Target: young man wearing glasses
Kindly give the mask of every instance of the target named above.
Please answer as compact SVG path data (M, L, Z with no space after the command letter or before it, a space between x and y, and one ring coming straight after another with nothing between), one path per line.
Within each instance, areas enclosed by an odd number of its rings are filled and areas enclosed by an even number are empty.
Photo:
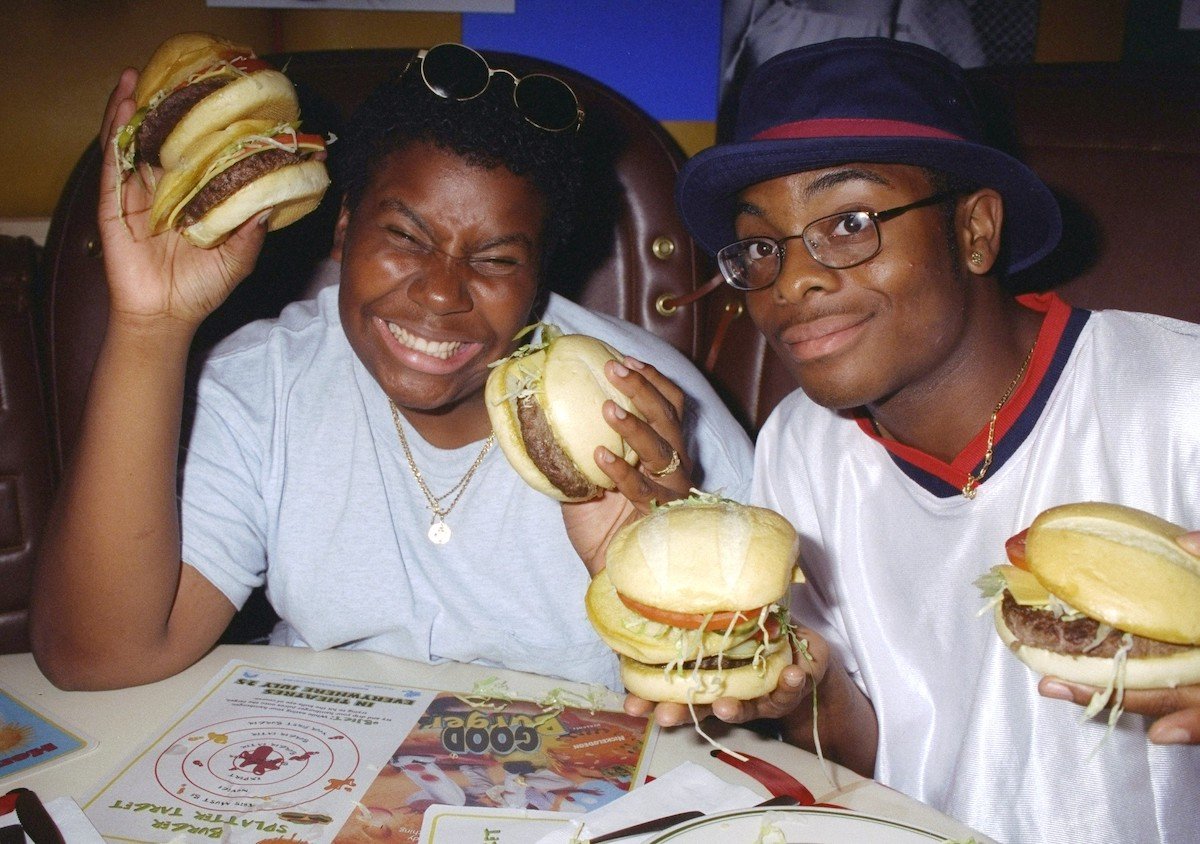
M1186 742L1200 742L1200 687L1125 693L1124 713L1114 730L1054 697L1086 703L1092 691L1033 676L999 641L973 581L1004 558L1005 543L1048 506L1087 499L1124 503L1191 527L1200 526L1196 471L1200 464L1200 327L1154 316L1075 310L1053 294L1014 297L1004 290L1004 276L1050 253L1060 236L1060 213L1052 194L1027 167L984 143L960 69L931 50L886 39L854 39L798 48L764 63L743 90L735 141L701 152L681 172L678 193L685 220L698 241L715 254L728 283L746 292L747 311L801 386L774 411L757 441L754 499L789 516L800 532L807 583L794 591L793 614L812 628L818 658L810 680L786 675L773 705L718 703L723 717L779 716L815 685L819 742L827 752L1003 841L1195 841L1200 830L1200 756ZM805 701L784 719L786 736L812 746L811 704ZM662 707L660 721L684 720L685 714Z
M96 367L79 448L38 568L32 632L39 663L54 682L73 688L113 687L151 681L177 672L209 650L254 585L264 583L281 621L271 636L275 644L368 649L419 660L475 662L619 687L616 658L587 621L583 596L609 535L652 503L686 495L692 483L748 493L752 458L749 440L697 370L666 343L629 324L587 310L545 290L547 269L557 252L567 255L580 192L582 112L570 87L550 76L513 77L461 45L442 45L422 54L368 99L330 154L345 195L338 225L341 284L234 334L206 359L184 456L177 462L188 346L196 327L252 268L265 233L251 222L216 250L194 249L173 232L150 237L143 226L147 192L136 178L123 183L126 224L117 215L115 174L104 168L100 212L111 301L108 333ZM631 356L607 372L650 423L607 409L606 417L642 457L637 470L618 460L608 464L619 488L593 501L564 506L525 485L494 446L483 393L490 363L512 352L520 329L539 318L572 332L595 335ZM135 72L126 72L110 100L101 137L107 142L132 112Z

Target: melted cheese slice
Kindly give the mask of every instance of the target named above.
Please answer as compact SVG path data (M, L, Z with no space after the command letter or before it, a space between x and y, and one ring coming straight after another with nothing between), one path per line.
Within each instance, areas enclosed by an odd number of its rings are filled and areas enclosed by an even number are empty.
M1051 600L1051 594L1031 572L1010 565L998 566L999 573L1004 577L1008 590L1018 604L1024 606L1043 607L1048 606Z

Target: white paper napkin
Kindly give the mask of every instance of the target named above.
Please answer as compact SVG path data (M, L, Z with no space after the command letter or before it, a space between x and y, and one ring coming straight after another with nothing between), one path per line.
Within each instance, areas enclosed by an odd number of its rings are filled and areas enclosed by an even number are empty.
M60 797L44 802L45 809L60 831L66 844L104 844L104 840L84 814L76 802L71 797ZM5 815L0 826L14 825L10 821L15 821L15 814ZM27 834L24 839L28 844L32 843Z
M692 762L684 762L674 769L619 798L599 808L581 815L566 828L556 830L540 838L536 844L568 844L574 835L586 841L584 834L594 836L645 821L685 811L698 810L707 813L750 807L762 801L761 796L747 788L731 784L704 768ZM638 844L659 833L651 833L622 840L622 844ZM581 822L585 828L581 831L577 825Z

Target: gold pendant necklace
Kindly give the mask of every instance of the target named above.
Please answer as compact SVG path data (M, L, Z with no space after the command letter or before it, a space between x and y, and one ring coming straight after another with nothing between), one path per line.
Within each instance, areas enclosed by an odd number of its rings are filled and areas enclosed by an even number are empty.
M400 418L400 413L395 402L389 399L393 420L409 469L426 499L433 515L427 534L430 541L437 545L445 545L450 539L453 533L444 520L454 508L461 498L474 475L495 443L495 434L488 435L481 450L466 473L451 489L439 496L433 495L415 462L405 435ZM440 502L456 492L448 506L442 507Z
M1036 343L1030 349L1016 376L1012 381L992 412L989 420L985 452L983 461L977 474L968 473L966 481L963 486L961 492L966 499L974 499L979 483L981 483L993 460L994 452L995 430L999 413L1007 403L1023 378L1031 360Z

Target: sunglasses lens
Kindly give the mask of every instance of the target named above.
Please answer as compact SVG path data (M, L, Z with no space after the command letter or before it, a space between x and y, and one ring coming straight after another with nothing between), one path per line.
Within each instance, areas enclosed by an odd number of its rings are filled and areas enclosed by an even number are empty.
M462 45L450 43L437 46L429 50L422 61L421 73L428 87L436 94L446 99L463 100L477 96L486 89L490 76L488 65L479 54Z
M522 78L514 90L514 101L521 114L533 124L547 131L561 131L575 127L579 118L579 109L577 100L571 88L560 79L544 74L533 74Z

